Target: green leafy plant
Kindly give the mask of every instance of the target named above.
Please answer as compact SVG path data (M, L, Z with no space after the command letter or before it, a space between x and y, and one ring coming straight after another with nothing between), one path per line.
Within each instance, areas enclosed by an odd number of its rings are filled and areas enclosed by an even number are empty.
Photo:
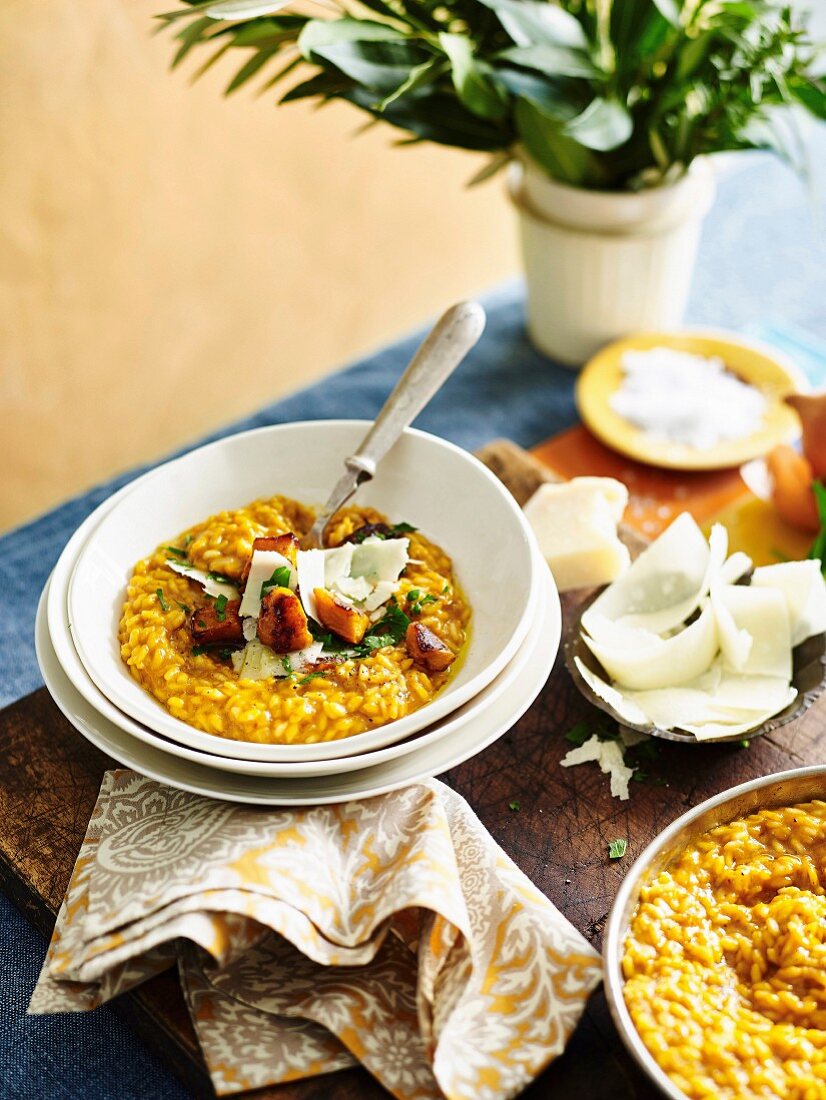
M344 100L407 133L404 143L426 141L494 154L477 180L494 173L521 147L550 175L571 185L602 189L634 189L675 180L699 154L769 147L796 164L801 158L791 105L826 119L826 81L810 73L816 49L799 17L778 0L325 0L323 19L286 10L289 0L206 0L158 17L178 36L177 65L193 50L213 49L196 73L200 76L228 51L241 51L244 59L226 90L231 93L258 77L262 93L296 77L280 102Z

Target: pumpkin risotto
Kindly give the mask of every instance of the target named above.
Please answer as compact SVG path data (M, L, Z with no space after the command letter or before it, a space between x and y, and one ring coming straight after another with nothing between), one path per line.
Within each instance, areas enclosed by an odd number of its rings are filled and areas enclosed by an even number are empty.
M301 551L298 540L313 525L313 511L295 501L278 496L208 518L137 564L129 583L119 628L121 654L133 677L177 718L205 732L226 738L264 743L310 743L347 737L396 720L430 702L446 682L466 642L470 610L455 582L450 557L408 524L389 525L374 509L352 507L341 510L327 528L328 549Z
M627 1005L641 1038L663 1070L688 1097L726 1100L781 1097L785 1100L822 1100L826 1095L826 802L820 801L761 811L708 831L683 851L680 857L643 889L631 922L622 964Z

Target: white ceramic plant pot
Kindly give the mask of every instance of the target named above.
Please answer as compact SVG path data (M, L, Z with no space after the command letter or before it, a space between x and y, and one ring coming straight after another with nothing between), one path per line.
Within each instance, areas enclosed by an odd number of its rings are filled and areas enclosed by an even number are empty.
M568 366L579 367L606 342L637 330L672 328L681 324L692 277L701 224L713 200L715 187L712 169L700 159L678 183L639 192L603 192L570 187L554 181L529 159L512 164L507 188L518 213L527 286L527 321L530 338L543 353Z

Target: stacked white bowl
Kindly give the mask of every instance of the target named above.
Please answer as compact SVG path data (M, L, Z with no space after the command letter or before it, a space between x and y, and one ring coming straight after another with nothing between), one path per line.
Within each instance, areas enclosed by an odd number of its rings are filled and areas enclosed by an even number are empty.
M375 478L360 489L357 502L413 524L451 556L457 580L473 610L469 642L455 675L431 702L402 718L371 731L340 739L306 744L260 744L205 734L174 717L135 681L120 656L118 624L134 564L177 533L218 512L278 494L312 505L322 503L341 473L344 458L355 451L369 424L362 421L313 421L262 428L212 443L138 478L99 507L75 533L64 550L42 596L37 621L37 654L45 681L60 709L81 733L118 762L172 785L214 798L273 805L342 801L378 794L443 772L482 750L514 725L545 684L558 650L561 626L559 603L553 582L524 517L507 489L474 456L432 435L408 428L384 461Z

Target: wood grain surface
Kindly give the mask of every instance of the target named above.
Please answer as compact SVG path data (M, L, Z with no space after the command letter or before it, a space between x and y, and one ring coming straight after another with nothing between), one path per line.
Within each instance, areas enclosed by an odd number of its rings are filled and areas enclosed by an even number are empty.
M753 743L750 748L660 742L643 765L649 778L633 784L631 801L620 802L610 797L607 779L594 764L564 770L558 763L571 746L563 735L580 720L599 725L603 717L580 696L558 658L551 677L535 703L511 731L483 753L441 777L468 800L490 832L527 875L597 947L609 909L625 870L646 844L677 815L711 795L750 778L826 759L826 705L822 699L798 721ZM44 688L0 712L0 885L44 935L49 935L106 768L114 763L84 740L61 715ZM653 1100L658 1095L626 1056L598 990L566 1051L523 1095L531 1100ZM199 1097L213 1095L174 974L165 974L114 1002L114 1007ZM258 1091L257 1100L370 1100L387 1095L362 1069ZM509 443L487 447L481 456L523 502L547 473L542 466ZM624 860L608 860L608 842L618 836L629 841ZM571 614L574 599L564 598L562 612Z

